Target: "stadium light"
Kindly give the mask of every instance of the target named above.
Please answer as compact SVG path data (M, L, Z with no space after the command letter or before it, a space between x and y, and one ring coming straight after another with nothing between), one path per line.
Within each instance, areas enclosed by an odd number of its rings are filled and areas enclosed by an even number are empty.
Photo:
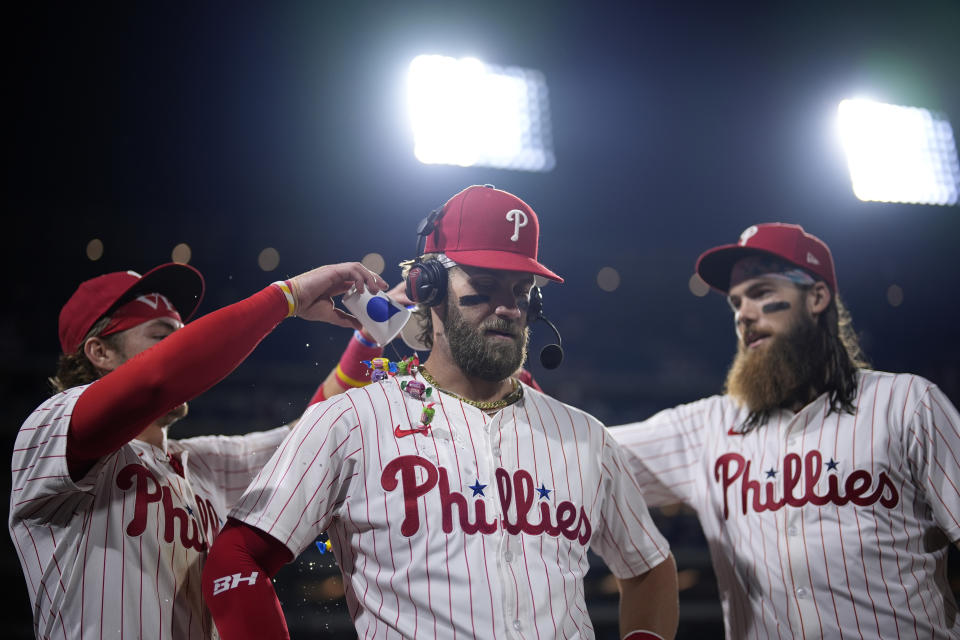
M449 164L463 166L480 166L542 172L550 171L556 165L552 145L547 85L541 72L531 69L491 66L473 58L456 59L437 55L420 55L411 62L408 73L408 104L414 135L414 155L424 164Z
M945 205L957 204L960 193L960 164L951 125L946 118L921 108L885 104L862 99L842 100L837 111L841 138L846 152L854 193L860 200Z

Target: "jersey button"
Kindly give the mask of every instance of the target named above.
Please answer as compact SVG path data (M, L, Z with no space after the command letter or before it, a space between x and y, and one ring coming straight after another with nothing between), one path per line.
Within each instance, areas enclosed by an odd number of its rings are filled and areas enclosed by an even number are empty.
M512 625L514 629L519 631L521 628L521 622L518 620L514 620L512 624Z
M798 528L794 526L790 526L787 531L789 536L797 536L799 532Z
M509 551L505 552L504 557L505 562L509 563L513 561L513 556L512 552Z
M801 587L797 588L796 593L799 598L804 598L807 596L808 592L804 587Z
M492 450L492 454L499 457L501 454L501 449L498 447L494 447Z

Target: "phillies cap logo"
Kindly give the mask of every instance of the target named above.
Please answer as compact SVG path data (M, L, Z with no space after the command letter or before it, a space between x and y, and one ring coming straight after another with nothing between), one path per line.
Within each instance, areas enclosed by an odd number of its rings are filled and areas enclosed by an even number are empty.
M506 212L506 221L514 223L514 232L510 239L511 241L516 242L519 238L519 230L527 225L528 221L527 214L523 211L518 209L514 209Z
M152 293L139 296L134 300L146 305L155 311L159 308L161 303L170 311L176 311L173 305L167 297L158 293Z

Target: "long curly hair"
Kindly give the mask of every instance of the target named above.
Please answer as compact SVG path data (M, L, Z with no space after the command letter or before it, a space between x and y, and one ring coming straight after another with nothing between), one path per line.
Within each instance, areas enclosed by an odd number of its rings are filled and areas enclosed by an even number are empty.
M830 392L830 412L846 412L851 414L855 412L854 402L857 391L857 369L869 367L869 363L860 345L858 336L853 328L851 315L841 300L839 293L835 293L829 306L821 315L818 320L826 350L829 355L824 372L824 390Z

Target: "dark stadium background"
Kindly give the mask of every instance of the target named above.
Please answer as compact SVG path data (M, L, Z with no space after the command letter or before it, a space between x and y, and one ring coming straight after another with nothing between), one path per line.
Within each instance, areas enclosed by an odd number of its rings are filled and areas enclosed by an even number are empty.
M81 280L113 269L147 269L170 259L173 246L186 242L209 287L201 314L245 297L272 281L321 264L383 253L388 281L397 281L396 263L414 252L416 223L430 210L467 184L489 183L519 194L542 218L541 260L568 280L545 288L545 309L563 333L566 359L561 369L546 372L534 357L530 367L545 390L616 425L719 391L734 345L729 312L721 296L694 297L687 287L696 255L711 245L732 241L751 223L776 220L799 223L832 245L841 289L872 364L880 370L916 372L935 381L960 405L960 348L958 344L960 208L859 202L854 196L833 125L839 100L867 93L885 102L935 109L960 124L960 6L957 2L857 3L531 2L156 3L33 3L4 11L7 110L4 313L0 316L5 450L28 412L44 399L57 354L57 311ZM406 65L416 54L475 55L488 63L540 69L548 82L557 165L549 174L424 165L414 159L403 94ZM198 400L173 435L241 432L293 420L338 356L350 332L293 319L282 324L232 376ZM295 638L332 638L352 635L331 557L310 549L276 580ZM702 535L690 514L674 511L656 516L677 554L682 578L680 637L722 637L717 590ZM2 571L7 587L3 636L30 637L29 606L14 548L5 536ZM615 637L616 598L604 571L597 568L587 586L598 637ZM599 289L594 278L605 265L617 269L623 281L612 294ZM256 258L267 245L280 251L279 268L266 274ZM103 258L90 262L84 248L93 237L104 242ZM903 288L903 303L895 308L886 301L892 283ZM534 354L551 336L541 324L533 333Z

